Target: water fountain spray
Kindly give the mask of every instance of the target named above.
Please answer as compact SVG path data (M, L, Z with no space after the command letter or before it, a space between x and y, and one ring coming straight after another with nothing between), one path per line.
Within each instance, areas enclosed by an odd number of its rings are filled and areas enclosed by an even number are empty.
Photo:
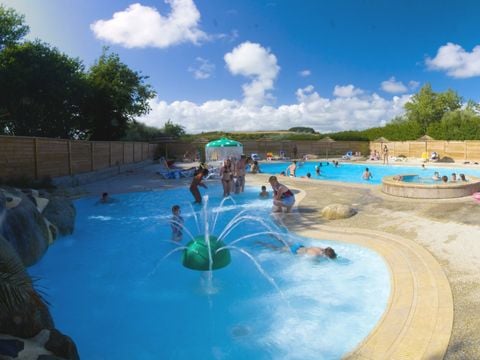
M190 269L204 271L220 269L228 265L231 261L231 257L229 249L225 248L225 243L217 238L217 237L210 234L207 210L208 196L204 196L203 199L204 207L203 205L204 227L204 235L197 236L187 244L183 254L182 262L184 266Z

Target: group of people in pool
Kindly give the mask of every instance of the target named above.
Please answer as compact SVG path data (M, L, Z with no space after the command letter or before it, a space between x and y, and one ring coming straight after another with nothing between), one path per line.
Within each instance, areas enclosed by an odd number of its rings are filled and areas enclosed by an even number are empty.
M463 173L462 173L457 176L457 174L456 173L452 173L450 179L450 182L454 182L461 181L465 182L468 181ZM436 181L442 181L443 183L447 183L449 180L449 179L447 175L440 176L439 172L436 171L432 177L433 180Z

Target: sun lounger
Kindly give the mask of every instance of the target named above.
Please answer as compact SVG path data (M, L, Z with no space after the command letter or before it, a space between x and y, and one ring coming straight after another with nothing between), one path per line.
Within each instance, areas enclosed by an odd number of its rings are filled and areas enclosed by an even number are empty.
M352 156L353 156L353 152L352 151L348 151L345 155L342 156L342 159L345 160L351 160Z

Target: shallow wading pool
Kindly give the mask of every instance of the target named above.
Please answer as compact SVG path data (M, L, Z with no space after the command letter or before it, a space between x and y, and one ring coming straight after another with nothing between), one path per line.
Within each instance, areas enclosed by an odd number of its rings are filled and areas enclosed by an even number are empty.
M95 205L96 199L76 200L77 216L74 235L56 240L39 263L29 269L30 274L41 278L40 285L45 288L57 328L71 336L77 344L82 359L336 359L353 350L369 334L385 310L390 292L389 271L381 257L368 249L329 240L318 241L294 236L271 218L271 200L258 200L258 190L250 188L243 194L234 197L236 204L228 200L220 207L222 190L218 185L208 188L208 211L204 214L201 206L191 207L191 195L186 188L163 191L117 195L117 202L106 205ZM169 243L171 206L180 204L186 226L193 235L203 234L206 222L212 234L219 236L237 214L245 216L223 240L227 245L244 236L256 233L264 233L238 241L231 250L231 264L212 273L187 269L181 265L182 251L173 251L188 242L189 236L184 231L182 244ZM285 241L333 247L340 256L335 260L322 259L318 261L264 247L258 243L281 244L271 232L278 233Z

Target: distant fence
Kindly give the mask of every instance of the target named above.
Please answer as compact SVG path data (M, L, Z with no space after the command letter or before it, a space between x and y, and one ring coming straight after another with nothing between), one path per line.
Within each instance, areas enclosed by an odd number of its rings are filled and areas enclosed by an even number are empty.
M293 157L295 146L297 149L297 157L301 157L306 154L311 154L325 158L342 155L350 151L355 152L359 152L365 155L369 152L369 142L363 141L339 141L333 142L311 141L284 141L262 140L254 141L253 140L241 141L243 145L245 154L257 153L264 159L267 153L273 153L274 156L278 156L282 152L288 157ZM200 152L202 158L204 158L204 151L207 141L201 142L191 142L193 143L171 141L159 144L161 151L167 158L182 159L184 155L188 153L192 156L197 152Z
M480 161L480 141L475 140L467 141L442 141L434 140L432 141L416 141L394 142L387 142L383 143L377 142L370 142L370 150L376 150L381 153L384 145L388 147L390 156L400 156L420 158L425 155L429 157L432 152L436 152L443 161Z
M182 159L187 152L192 160L197 153L204 159L204 151L207 141L188 142L172 141L165 141L158 144L151 144L142 142L100 141L86 141L28 137L0 136L0 179L14 178L23 176L34 179L40 179L47 176L53 177L79 174L121 165L129 164L153 158L157 148L160 154L163 153L167 158ZM388 145L390 156L400 156L420 158L424 155L430 155L433 151L437 152L443 161L480 161L480 141L417 141L395 142L339 141L330 142L318 141L297 141L250 140L242 142L245 154L257 153L264 159L267 153L272 153L276 157L282 152L288 157L293 157L295 147L298 159L307 154L311 154L321 158L338 157L350 151L359 152L367 157L371 151L376 150L381 153L383 145Z
M86 141L28 137L0 136L0 178L4 179L24 176L33 179L40 179L47 176L52 177L73 175L141 161L152 158L157 145L142 142L98 141Z

